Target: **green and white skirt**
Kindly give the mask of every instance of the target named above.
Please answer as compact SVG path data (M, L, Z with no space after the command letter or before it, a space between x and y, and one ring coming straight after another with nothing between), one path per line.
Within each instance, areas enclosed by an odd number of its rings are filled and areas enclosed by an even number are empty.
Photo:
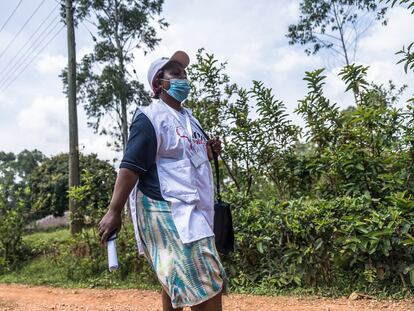
M139 234L142 244L145 256L153 268L162 286L171 299L173 308L179 308L196 305L208 300L222 291L225 295L228 290L228 284L227 277L215 246L214 237L209 237L187 244L183 244L180 239L171 214L171 208L169 202L153 200L138 190L136 200L137 218Z

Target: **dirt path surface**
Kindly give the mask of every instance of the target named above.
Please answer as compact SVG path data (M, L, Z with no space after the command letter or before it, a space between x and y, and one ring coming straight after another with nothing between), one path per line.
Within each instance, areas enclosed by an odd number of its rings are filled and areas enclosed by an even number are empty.
M162 311L159 294L153 291L133 290L74 289L66 289L46 287L35 287L20 285L0 285L0 310L22 310L26 311L55 310L59 311L68 310L84 311L91 310L131 311L135 310L144 311ZM315 298L272 297L241 295L234 294L224 298L224 311L242 311L246 310L261 311L375 311L383 310L392 311L414 311L414 301L392 301L358 300L352 301L346 298L337 299Z

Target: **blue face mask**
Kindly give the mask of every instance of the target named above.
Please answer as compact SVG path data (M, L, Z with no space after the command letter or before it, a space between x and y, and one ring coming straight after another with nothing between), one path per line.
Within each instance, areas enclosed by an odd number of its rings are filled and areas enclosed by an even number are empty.
M188 80L186 79L172 79L168 80L162 79L170 82L170 88L167 90L164 89L167 93L168 94L179 102L182 102L187 98L190 91L190 85Z

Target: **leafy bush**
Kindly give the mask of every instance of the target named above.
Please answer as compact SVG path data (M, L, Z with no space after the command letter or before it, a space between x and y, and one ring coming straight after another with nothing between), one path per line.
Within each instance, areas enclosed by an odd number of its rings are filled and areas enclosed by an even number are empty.
M16 204L8 202L0 195L0 274L16 267L17 264L23 259L25 254L22 239L23 232L25 221L23 210L24 205L20 202L12 202Z
M388 203L377 205L374 210L370 197L355 198L343 197L331 200L313 199L302 199L279 203L269 201L255 200L239 209L240 205L233 209L236 234L237 249L234 256L225 260L231 276L232 285L252 288L259 284L269 289L294 288L292 287L336 286L339 279L346 275L346 280L341 280L343 286L352 289L369 287L374 290L381 290L390 285L401 288L414 285L414 242L414 199L406 194L402 193L388 197Z

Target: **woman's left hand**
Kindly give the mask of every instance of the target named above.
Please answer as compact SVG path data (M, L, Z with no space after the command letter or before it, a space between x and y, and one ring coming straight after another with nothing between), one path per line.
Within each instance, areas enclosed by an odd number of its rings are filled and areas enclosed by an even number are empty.
M213 160L213 151L219 155L221 152L221 142L219 138L217 137L213 139L211 139L209 140L206 145L208 157L210 161Z

